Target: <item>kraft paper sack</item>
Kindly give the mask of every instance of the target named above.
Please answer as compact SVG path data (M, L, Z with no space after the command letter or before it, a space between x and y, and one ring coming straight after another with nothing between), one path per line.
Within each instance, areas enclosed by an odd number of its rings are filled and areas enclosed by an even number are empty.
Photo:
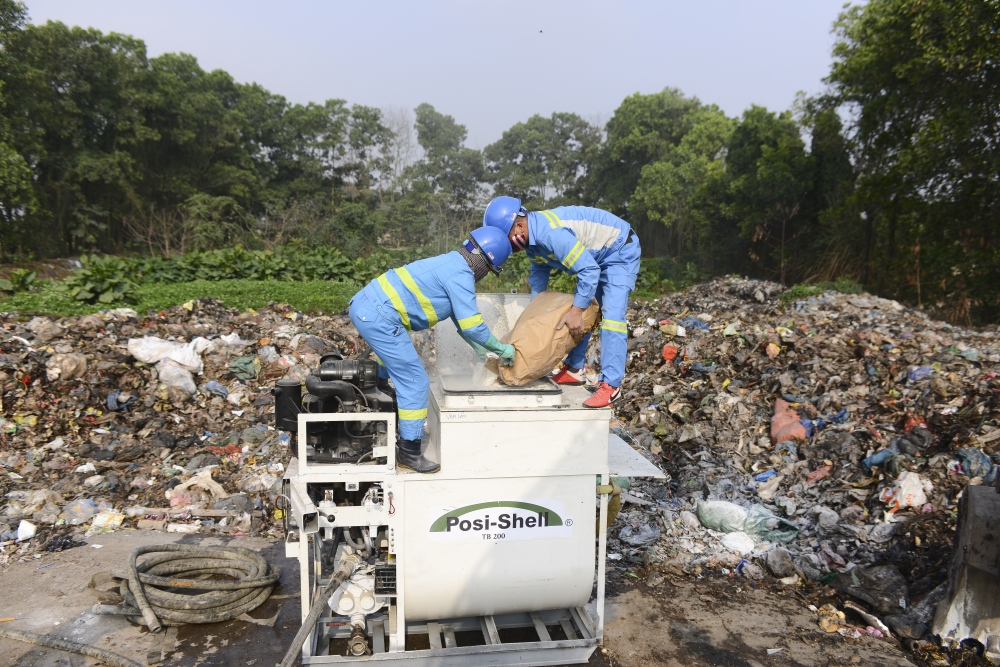
M503 383L512 386L522 386L551 372L554 368L580 341L586 333L594 329L601 317L596 300L583 312L584 332L574 337L565 325L560 331L555 328L571 307L575 295L552 291L547 291L538 295L525 309L510 332L501 338L501 342L514 345L516 352L513 366L501 366L497 358L489 358L486 363L487 368L498 375Z

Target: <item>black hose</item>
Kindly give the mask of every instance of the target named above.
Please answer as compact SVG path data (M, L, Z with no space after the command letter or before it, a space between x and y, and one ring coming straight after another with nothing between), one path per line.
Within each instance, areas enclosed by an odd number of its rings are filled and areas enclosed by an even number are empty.
M298 655L309 634L315 630L316 623L323 614L328 612L328 601L343 582L347 580L363 562L359 554L350 554L342 559L339 566L324 589L315 599L308 615L304 621L289 647L279 667L291 667ZM318 572L315 577L319 578L320 574Z
M131 555L128 572L112 572L112 576L121 579L120 593L125 602L124 607L96 609L103 613L114 613L141 618L151 631L158 632L165 626L175 626L193 623L210 623L230 620L261 605L269 596L280 577L280 570L272 571L266 560L254 551L237 547L196 547L184 545L157 545L137 548ZM227 574L237 580L217 580L192 578L204 574ZM138 564L136 559L143 554L163 552ZM179 589L193 592L186 594L170 592L166 589Z
M75 653L95 658L107 663L116 667L143 667L143 665L117 653L91 646L46 635L0 627L0 637Z

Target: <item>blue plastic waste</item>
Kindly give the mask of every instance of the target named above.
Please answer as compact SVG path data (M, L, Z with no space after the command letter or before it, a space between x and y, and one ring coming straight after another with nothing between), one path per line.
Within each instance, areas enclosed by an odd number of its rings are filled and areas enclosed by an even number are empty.
M228 397L228 389L221 383L215 380L211 380L202 387L212 394L226 398Z
M778 473L774 470L770 470L756 475L754 479L757 482L764 482L773 477Z
M134 395L130 395L126 401L119 401L121 391L114 391L109 393L106 399L106 405L109 411L127 411L127 408L132 405L137 401L137 397Z
M687 317L680 320L679 324L689 330L709 330L709 325L694 317Z
M924 379L934 372L933 368L929 366L924 366L909 370L908 374L909 380L915 382Z
M899 452L895 450L886 448L881 450L866 458L862 461L862 465L869 471L872 467L881 465L895 456L899 455Z

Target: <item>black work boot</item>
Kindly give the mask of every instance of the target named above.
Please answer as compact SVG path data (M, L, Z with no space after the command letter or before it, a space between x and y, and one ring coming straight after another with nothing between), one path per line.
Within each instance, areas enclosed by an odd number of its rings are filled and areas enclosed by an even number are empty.
M421 440L407 440L397 439L396 456L396 462L400 465L420 473L433 473L440 470L440 464L434 462L424 457L421 453Z

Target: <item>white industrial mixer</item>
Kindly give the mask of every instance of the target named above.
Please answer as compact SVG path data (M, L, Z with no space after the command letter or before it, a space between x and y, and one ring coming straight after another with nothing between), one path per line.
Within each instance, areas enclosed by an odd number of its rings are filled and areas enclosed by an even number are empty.
M277 425L292 428L288 408L296 401L297 456L285 475L285 495L290 503L285 554L300 559L303 620L323 588L349 555L353 574L328 598L329 614L319 618L303 648L304 665L363 660L407 660L409 665L556 665L586 662L603 638L606 520L610 475L662 477L661 472L609 431L610 409L583 409L588 391L540 380L526 387L485 386L473 380L474 355L446 322L434 328L436 364L432 367L427 456L442 463L438 474L422 475L394 466L395 418L362 362L328 360L307 388L317 399L277 393ZM491 330L503 333L516 319L528 301L524 295L480 295L479 306ZM336 412L323 411L323 397L336 396Z

